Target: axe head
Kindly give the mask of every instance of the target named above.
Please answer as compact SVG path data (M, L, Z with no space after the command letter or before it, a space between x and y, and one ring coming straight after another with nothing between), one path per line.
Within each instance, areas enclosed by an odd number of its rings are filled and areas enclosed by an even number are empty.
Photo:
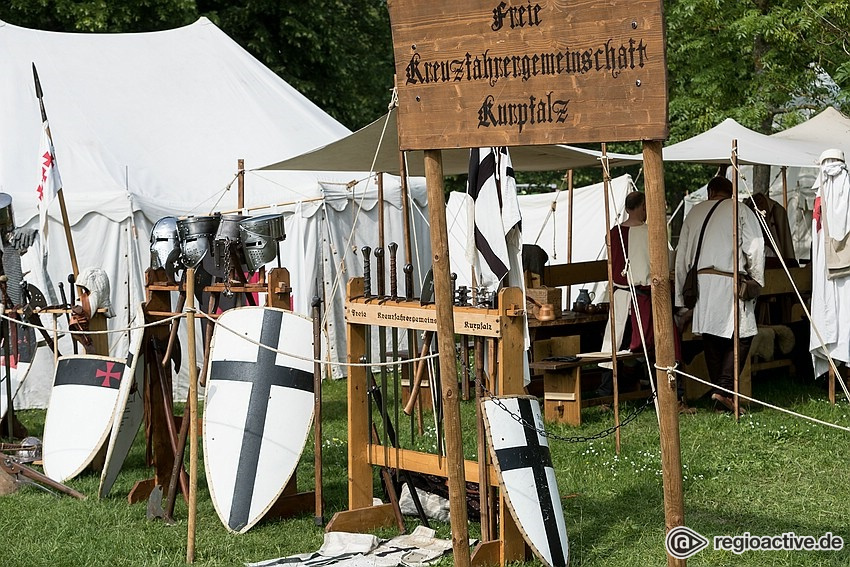
M422 305L434 304L434 291L433 272L433 268L430 268L426 274L422 284L421 290L420 303Z

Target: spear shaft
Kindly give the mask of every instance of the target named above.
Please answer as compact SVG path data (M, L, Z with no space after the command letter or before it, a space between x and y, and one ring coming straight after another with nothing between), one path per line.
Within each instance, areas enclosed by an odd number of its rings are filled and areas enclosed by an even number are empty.
M64 197L63 188L59 187L57 192L66 240L68 246L72 270L75 277L79 276L79 270L69 221ZM47 122L47 116L45 106L43 100L43 92L36 67L34 62L32 66L36 95L38 100L41 113L42 123ZM48 125L46 131L52 147L53 144L52 136ZM54 158L54 167L56 167L55 162L55 155Z

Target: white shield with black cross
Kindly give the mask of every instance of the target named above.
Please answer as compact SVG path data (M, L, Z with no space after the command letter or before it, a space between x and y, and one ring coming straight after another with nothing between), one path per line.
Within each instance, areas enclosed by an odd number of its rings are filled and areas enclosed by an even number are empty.
M97 497L103 498L108 495L128 455L144 417L144 382L145 364L142 349L142 341L145 334L143 328L132 329L128 354L115 408L112 423L112 427ZM131 326L138 326L144 323L144 313L140 305Z
M90 463L109 437L116 403L125 369L125 360L101 356L87 355L59 357L45 420L43 439L43 461L45 474L55 481L63 482L76 476Z
M538 400L529 396L487 398L481 402L491 456L508 506L525 540L540 560L549 567L565 567L569 561L569 548L564 516L550 453Z
M260 520L280 496L295 470L304 448L312 422L314 406L313 381L313 328L311 320L280 308L243 307L226 311L218 319L213 336L205 395L203 435L206 476L215 509L225 526L234 533L244 533Z

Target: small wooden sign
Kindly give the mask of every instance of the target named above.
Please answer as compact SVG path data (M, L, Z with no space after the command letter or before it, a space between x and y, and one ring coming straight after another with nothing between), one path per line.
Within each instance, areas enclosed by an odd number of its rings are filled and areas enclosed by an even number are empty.
M662 0L467 0L389 0L399 100L398 124L401 150L643 140L664 140L668 135L666 60Z
M349 323L431 331L437 331L436 309L433 305L421 306L414 302L402 302L387 301L380 303L345 302L345 319ZM500 317L495 310L455 307L453 311L455 332L459 334L493 337L501 337Z

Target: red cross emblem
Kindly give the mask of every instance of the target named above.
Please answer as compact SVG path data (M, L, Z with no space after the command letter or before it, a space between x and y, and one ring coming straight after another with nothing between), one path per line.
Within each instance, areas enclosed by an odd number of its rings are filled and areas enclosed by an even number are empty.
M96 372L96 378L103 378L102 387L110 387L111 385L110 380L115 379L120 380L122 374L118 372L112 372L115 362L106 362L106 369L98 369Z

